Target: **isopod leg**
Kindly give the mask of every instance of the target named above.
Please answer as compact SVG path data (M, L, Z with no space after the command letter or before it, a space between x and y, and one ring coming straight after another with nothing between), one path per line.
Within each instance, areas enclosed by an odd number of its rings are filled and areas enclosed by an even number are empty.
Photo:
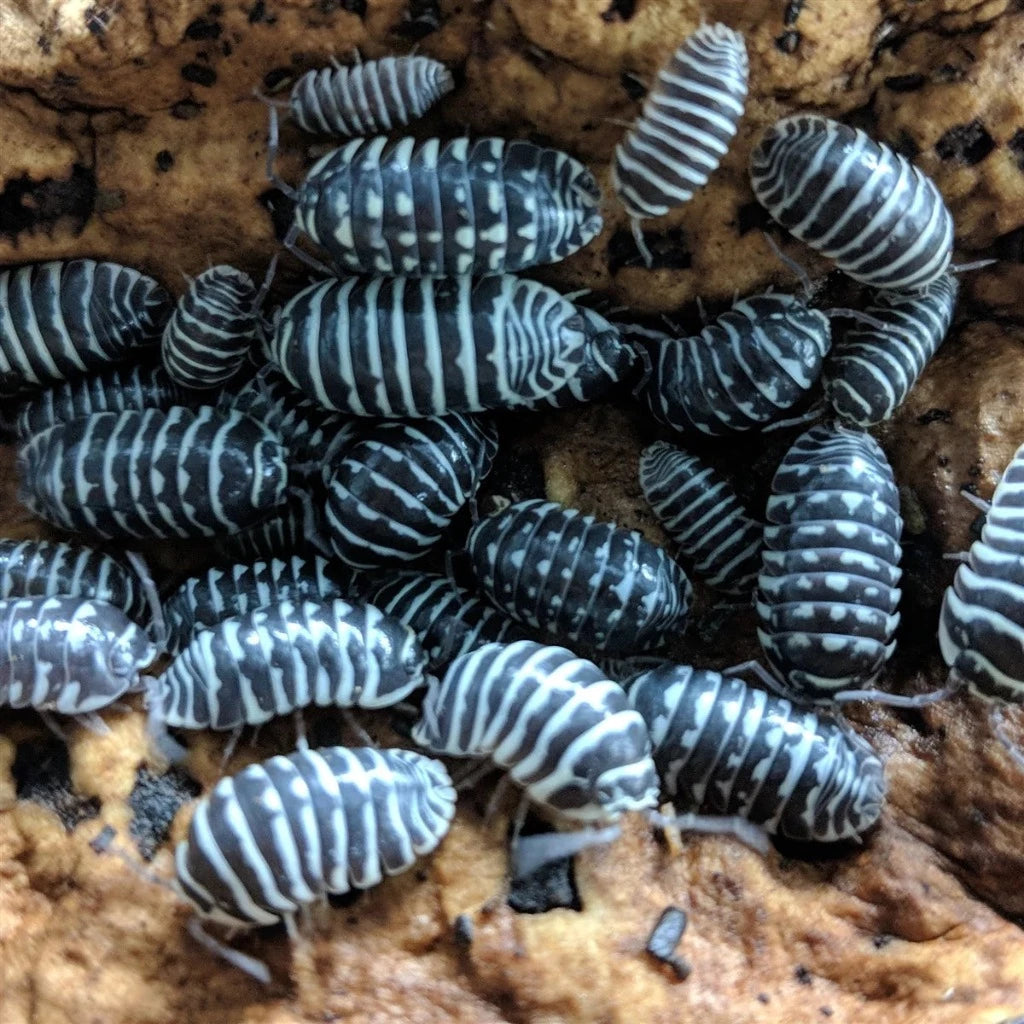
M989 717L994 734L1020 769L1024 772L1024 753L1018 744L1014 742L1007 732L1005 726L1005 716L1006 708L1002 705L994 704L990 710Z
M349 708L342 708L341 711L342 718L346 726L357 738L362 745L371 748L377 748L377 745L367 731L362 727Z
M961 683L954 681L939 689L914 696L899 695L872 689L838 691L830 696L830 700L836 703L846 703L852 701L873 701L886 706L905 709L914 709L930 705L952 696L959 690Z
M203 929L199 918L193 916L186 927L193 940L210 952L264 984L269 984L271 980L270 972L266 964L259 960L242 953L215 939Z

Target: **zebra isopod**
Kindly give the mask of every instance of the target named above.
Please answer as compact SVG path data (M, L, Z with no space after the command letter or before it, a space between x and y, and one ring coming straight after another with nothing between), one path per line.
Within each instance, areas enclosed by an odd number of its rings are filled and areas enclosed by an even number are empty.
M958 289L957 279L947 272L919 292L879 291L864 312L883 327L857 325L833 348L821 374L826 398L837 415L846 421L864 427L879 423L889 418L902 403L945 338L951 323Z
M323 469L327 497L324 518L325 536L334 555L351 566L366 568L415 560L437 544L457 513L472 499L491 466L498 447L496 431L489 423L457 414L409 421L382 421L360 431L338 460Z
M320 532L314 498L309 492L291 487L287 500L268 517L235 533L218 538L216 542L217 552L223 560L233 563L242 563L277 558L314 549Z
M972 693L982 697L1017 704L1024 703L1024 444L1015 453L996 488L980 539L972 544L965 563L958 566L952 585L946 589L939 621L939 640L942 654L955 679L966 684Z
M501 276L472 280L466 277L450 280L381 278L320 281L298 293L281 311L270 345L270 357L292 384L326 408L371 417L419 417L520 407L544 399L567 387L582 367L586 351L585 321L575 306L551 289L533 281Z
M902 520L899 513L899 495L883 451L868 433L836 425L821 424L800 435L776 471L766 511L767 522L757 596L758 634L767 658L786 686L797 696L826 700L839 691L869 686L877 679L894 651L898 614Z
M339 136L365 136L383 134L395 127L403 126L418 118L455 87L452 76L444 64L423 55L391 56L347 66L337 64L305 72L294 84L288 101L291 116L301 129L312 134Z
M88 715L113 703L127 692L140 689L140 671L156 657L156 649L143 630L113 605L80 597L58 596L0 600L0 706L58 712L67 715Z
M568 640L587 643L600 652L627 654L659 645L684 627L693 590L685 573L662 549L650 543L637 532L594 520L593 516L543 500L530 500L512 504L502 511L481 520L471 530L466 543L475 576L481 588L492 602L521 624Z
M156 343L172 308L169 294L154 280L133 269L113 263L80 259L30 265L0 272L0 394L18 392L23 386L47 386L122 360L139 348Z
M134 621L142 621L149 611L145 590L135 572L115 558L96 549L60 542L29 540L0 539L0 599L45 596L68 596L110 604L119 609Z
M384 612L410 626L419 637L428 655L430 667L436 670L462 655L490 642L509 642L525 638L525 630L486 602L439 574L411 572L402 572L394 574L369 590L367 598Z
M397 704L423 683L426 657L412 629L371 605L354 605L338 599L326 603L283 601L228 618L198 633L150 688L150 714L160 726L189 729L237 730L245 726L254 726L307 707L382 708Z
M936 185L908 160L860 130L815 114L798 114L781 119L768 129L751 154L750 174L756 198L780 225L828 258L852 278L880 289L921 290L945 272L952 256L953 220Z
M660 422L677 430L715 436L764 428L802 399L817 380L832 341L828 318L793 295L764 294L737 301L732 308L694 337L664 338L651 353L652 369L638 391L641 399Z
M197 804L186 838L178 844L175 855L177 889L201 916L230 927L249 928L292 919L295 913L332 894L370 888L412 866L419 857L434 851L446 834L454 814L456 794L443 764L413 751L331 747L274 757L219 781L210 794Z
M147 362L126 366L116 366L103 372L73 379L35 395L23 404L16 415L15 432L22 441L56 424L102 412L122 412L127 410L166 409L176 405L188 405L190 399L185 390L173 380L160 363Z
M281 438L288 448L290 465L300 477L313 472L312 466L331 461L331 453L348 442L352 429L344 417L325 408L299 391L274 366L266 365L237 392L223 392L217 407L231 409L257 419Z
M689 200L696 191L703 187L726 153L742 117L748 84L748 59L743 37L723 24L702 25L676 51L645 98L641 116L616 148L612 166L612 179L615 190L631 219L656 217Z
M624 812L652 808L656 803L659 789L645 723L638 713L628 708L624 691L596 666L565 649L522 640L511 644L490 643L453 661L442 680L431 680L420 720L413 729L413 740L431 752L456 757L486 757L505 769L531 800L576 823L612 822Z
M250 277L232 266L219 265L211 267L189 282L188 289L178 302L162 336L162 356L165 367L172 378L184 387L199 390L219 387L233 378L243 367L257 333L257 316L254 304L256 289Z
M200 575L185 580L165 602L164 612L169 633L168 652L175 654L188 644L194 631L212 626L224 619L285 600L296 602L305 600L324 601L336 598L354 599L360 595L362 584L356 571L329 561L319 556L294 555L289 558L211 567Z
M657 442L643 451L640 462L639 481L645 496L664 528L693 565L695 573L711 586L732 594L751 594L756 584L761 562L763 524L753 520L740 503L731 485L714 470L695 457L664 442Z
M667 663L638 675L628 686L629 705L640 713L650 729L654 760L666 792L681 810L713 815L738 815L793 840L831 842L854 838L872 826L880 816L885 791L884 766L868 744L848 728L717 672Z
M254 419L203 405L193 410L187 408L101 413L51 427L27 441L18 454L21 500L39 517L59 527L99 538L197 538L237 531L265 516L283 500L288 478L283 442Z
M501 274L559 261L589 243L602 228L598 185L587 167L565 153L528 142L490 138L417 141L407 137L390 143L386 137L354 140L329 153L313 166L295 194L295 227L326 250L339 271L346 273L421 276Z
M636 350L622 339L619 329L597 313L587 307L577 306L584 322L585 348L582 364L564 388L548 395L542 401L532 404L528 408L564 408L601 399L618 384L626 379L637 365L638 357Z

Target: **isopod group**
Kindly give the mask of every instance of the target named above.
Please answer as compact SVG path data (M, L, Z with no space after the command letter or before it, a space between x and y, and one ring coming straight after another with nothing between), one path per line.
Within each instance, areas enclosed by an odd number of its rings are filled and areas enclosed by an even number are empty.
M581 833L576 849L632 812L658 823L662 796L690 827L825 843L858 838L880 819L886 790L882 760L840 715L843 701L868 698L915 706L962 685L1001 705L1024 703L1024 445L997 488L984 529L949 586L937 632L953 685L937 694L906 698L876 689L895 648L901 591L900 494L883 450L866 429L894 414L945 337L954 316L953 221L935 185L907 160L860 130L802 111L767 127L749 160L753 193L776 222L872 291L863 311L814 309L809 298L770 292L743 298L692 337L650 330L517 273L567 258L596 239L604 225L597 177L569 153L521 139L389 137L455 88L449 69L423 55L317 68L296 80L286 107L299 130L347 139L316 161L297 187L273 178L295 202L288 247L315 246L318 277L268 314L261 307L269 291L230 265L203 269L176 302L155 280L121 265L79 258L0 271L0 387L18 409L7 421L19 444L20 499L34 515L81 541L0 541L0 704L88 721L131 693L143 693L155 753L181 759L189 730L223 731L229 753L242 729L293 716L297 748L224 777L198 803L175 857L177 890L202 918L237 929L286 922L329 895L375 886L440 846L456 811L456 790L443 759L467 759L505 771L531 806ZM672 54L612 158L612 187L645 254L641 221L662 216L704 187L727 152L743 118L750 68L743 36L720 24L702 26ZM638 485L675 547L541 497L504 503L480 517L476 497L500 453L497 414L534 415L616 394L646 409L663 433L640 456ZM751 605L766 665L752 668L771 693L727 671L678 663L659 652L683 638L696 596L686 569L731 600ZM760 509L747 506L724 474L678 445L767 429L808 408ZM218 562L158 593L143 558L108 545L205 538L217 543ZM304 715L334 707L365 740L359 747L307 745ZM377 749L354 714L404 716L414 749ZM859 322L833 345L831 319L854 312ZM272 100L268 174L278 145L277 101Z

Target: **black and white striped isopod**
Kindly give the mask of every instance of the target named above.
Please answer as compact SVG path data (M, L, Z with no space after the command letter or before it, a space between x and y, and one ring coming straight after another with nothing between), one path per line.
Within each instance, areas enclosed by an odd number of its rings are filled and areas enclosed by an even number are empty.
M584 320L585 348L583 361L578 371L569 381L567 386L524 408L565 408L594 401L605 396L614 386L627 378L638 362L637 350L622 339L619 329L595 311L583 306L576 306Z
M835 345L823 368L822 381L826 398L837 415L849 422L865 427L887 420L903 402L944 339L951 323L958 289L957 279L948 273L934 280L921 292L878 291L865 313L882 326L856 326Z
M25 385L44 386L123 360L140 347L156 343L171 310L170 296L157 282L135 270L113 263L81 259L30 265L0 272L0 393L15 393Z
M628 654L659 645L684 627L692 592L687 576L665 551L646 540L636 531L627 530L558 504L537 499L515 503L495 515L484 518L471 529L466 544L474 572L483 592L500 608L523 625L574 641L584 642L599 651Z
M393 574L382 583L370 588L366 598L382 611L406 624L418 635L429 658L430 667L435 670L466 653L490 642L508 642L526 638L525 630L488 603L455 584L444 575L430 573L402 572Z
M140 689L140 671L156 657L156 649L143 630L114 605L73 596L23 598L0 601L0 705L17 709L30 707L42 712L54 711L68 715L87 715L112 704L127 692Z
M510 644L490 643L453 661L442 681L431 680L420 720L413 729L413 740L429 751L447 756L489 758L505 769L533 801L570 820L585 823L610 822L628 811L654 808L659 790L646 724L638 713L628 708L625 693L596 666L563 648L522 641Z
M657 420L681 432L696 431L706 435L722 435L764 427L798 402L816 382L832 340L828 318L793 295L763 294L738 301L733 307L694 337L664 338L651 353L652 370L637 392Z
M830 842L854 838L872 826L880 816L885 791L884 766L866 742L834 722L717 672L667 663L638 675L628 687L629 704L641 714L650 729L654 760L665 790L681 810L713 815L740 815L769 831L800 841Z
M186 580L165 602L164 613L169 633L168 652L175 654L188 644L194 631L212 626L224 619L285 600L296 602L305 600L324 601L336 598L353 599L361 595L360 576L356 571L318 556L294 555L288 558L210 568L200 575Z
M730 484L714 470L695 457L664 442L656 442L642 452L638 479L645 496L666 531L678 544L698 575L711 586L732 594L752 594L760 571L763 525L751 518L741 504Z
M302 130L310 133L338 136L365 136L383 134L423 116L429 108L454 88L452 75L444 64L423 55L389 56L348 66L338 64L308 71L295 82L289 97L289 108L292 117Z
M292 487L284 503L268 517L238 532L218 538L215 545L218 555L227 562L243 563L282 557L295 553L314 552L320 531L314 499L311 493Z
M175 849L177 888L203 917L228 926L246 928L293 920L295 913L332 894L370 888L412 866L418 857L434 851L446 834L455 810L456 793L442 763L412 751L331 747L274 757L219 781L210 794L197 805L186 837Z
M996 488L980 540L972 544L966 562L958 567L952 585L946 589L939 622L939 640L943 656L955 680L966 684L974 695L1017 704L1024 703L1024 445L1018 448Z
M45 596L69 596L113 605L135 621L142 621L149 610L144 587L135 572L114 557L92 548L60 542L0 539L0 599Z
M758 634L767 658L787 687L798 696L828 699L840 691L872 685L894 651L898 613L902 522L899 512L899 495L885 455L871 436L862 431L822 423L799 436L779 466L766 510L763 558L757 593Z
M612 165L612 180L616 192L633 221L663 215L675 206L687 202L706 182L726 154L742 117L748 82L748 59L743 37L723 24L703 24L677 49L645 99L642 114L616 149Z
M14 429L22 441L56 424L102 412L122 412L127 410L166 409L172 406L189 404L190 396L174 381L159 362L146 362L140 364L116 366L101 373L76 378L34 395L18 411Z
M529 142L490 138L417 141L406 137L391 143L386 137L354 140L325 155L310 171L295 194L295 227L325 249L340 272L420 276L501 274L562 260L591 241L602 228L597 182L586 166L565 153Z
M149 711L158 725L189 729L240 730L310 706L380 708L395 705L424 683L426 656L412 629L370 605L354 605L340 599L324 603L283 601L226 619L198 633L150 688Z
M909 161L864 132L816 114L798 114L781 119L768 129L751 154L750 171L755 197L781 226L828 258L852 278L880 289L921 290L946 271L951 258L954 223L941 195L933 182Z
M519 407L542 400L567 387L583 365L586 349L583 317L573 304L545 285L508 275L471 280L465 277L449 280L380 278L321 281L303 290L283 307L270 344L270 357L292 384L325 407L361 416L418 417Z
M230 380L242 369L257 333L256 290L250 276L229 265L212 266L190 282L187 291L179 300L162 336L162 358L168 373L182 386L198 390L218 387Z
M218 403L219 408L230 408L258 420L283 440L289 450L289 464L300 476L313 475L313 466L329 460L329 453L347 443L353 428L346 418L307 397L273 366L266 365L236 393L225 392Z
M283 500L288 478L283 444L275 435L250 417L205 406L189 408L101 413L52 427L28 440L18 454L22 501L38 516L58 527L102 538L197 538L237 531L265 516Z
M363 428L337 461L324 468L324 481L327 493L324 523L326 539L335 556L350 565L366 568L415 560L438 543L456 514L471 500L491 467L498 445L496 433L490 423L457 414L409 421L383 421Z

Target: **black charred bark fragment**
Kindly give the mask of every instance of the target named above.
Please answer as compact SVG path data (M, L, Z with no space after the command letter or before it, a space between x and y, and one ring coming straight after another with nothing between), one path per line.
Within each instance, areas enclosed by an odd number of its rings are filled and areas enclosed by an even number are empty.
M184 39L196 41L218 39L222 32L222 27L218 22L199 17L190 22L184 33Z
M140 768L128 802L133 814L129 830L142 857L146 860L151 860L159 846L165 841L175 814L183 804L199 795L201 788L196 781L179 768L173 768L165 775L155 775L145 768Z
M182 78L191 83L204 87L212 87L215 83L217 79L216 71L212 68L199 63L192 62L183 66L180 72Z
M66 179L45 179L35 182L27 174L8 181L0 196L0 234L13 238L23 232L52 231L64 220L68 221L74 234L80 234L95 210L97 194L96 180L92 170L76 163Z
M908 73L908 74L892 76L885 78L883 84L888 90L898 93L907 93L916 91L923 87L927 80L923 74L917 73Z
M689 922L686 913L678 907L669 906L663 911L650 934L645 948L649 955L672 969L679 980L685 980L692 971L690 964L675 952Z
M1014 158L1017 165L1018 169L1024 172L1024 128L1020 128L1008 142L1008 147Z
M184 99L174 104L171 108L171 116L180 120L191 120L199 116L202 112L202 105L190 99Z
M790 30L775 38L775 44L778 50L786 54L792 54L796 52L799 47L802 36L799 32Z
M69 833L81 822L96 817L99 812L99 802L94 798L86 798L75 792L71 781L68 751L65 743L55 737L47 737L19 744L12 767L17 798L39 804L55 813Z
M935 146L936 153L942 160L955 160L971 167L986 158L995 147L995 142L979 119L966 124L955 126L947 131L938 141Z
M406 39L419 40L434 32L440 27L442 20L439 0L410 0L402 21L395 29L396 34Z
M618 21L627 22L632 19L636 11L637 4L637 0L612 0L610 5L601 15L602 20L608 23Z

